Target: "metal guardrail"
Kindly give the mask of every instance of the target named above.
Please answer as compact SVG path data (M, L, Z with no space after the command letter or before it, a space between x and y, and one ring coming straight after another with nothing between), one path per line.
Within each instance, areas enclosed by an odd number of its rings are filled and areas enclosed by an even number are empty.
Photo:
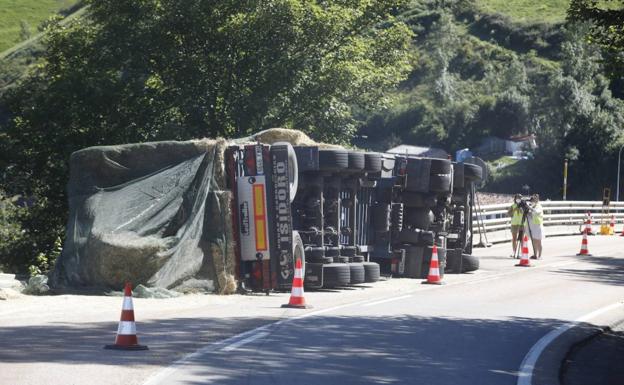
M592 215L592 226L595 232L599 231L599 227L603 223L609 224L613 215L616 225L616 233L620 232L624 223L624 202L610 202L608 214L603 213L603 201L542 201L541 204L544 210L544 230L547 236L580 234L588 211ZM485 238L490 242L503 242L511 240L511 217L508 216L507 211L511 204L511 202L504 204L486 205L473 209L473 228L474 234L473 241L477 244L486 244Z

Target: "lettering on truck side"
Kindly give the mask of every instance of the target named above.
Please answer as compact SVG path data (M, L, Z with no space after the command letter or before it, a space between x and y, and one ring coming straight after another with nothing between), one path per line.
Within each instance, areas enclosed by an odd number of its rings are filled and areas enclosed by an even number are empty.
M280 276L285 282L292 276L294 267L292 261L292 226L290 220L290 207L288 172L288 166L286 162L282 161L278 161L274 155L273 169L275 193L276 227L277 243L279 250Z

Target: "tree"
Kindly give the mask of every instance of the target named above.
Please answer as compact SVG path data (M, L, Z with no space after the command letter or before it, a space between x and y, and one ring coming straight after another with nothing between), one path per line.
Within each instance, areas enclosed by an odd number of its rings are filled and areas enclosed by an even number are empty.
M63 228L66 209L65 185L68 177L67 163L71 152L88 146L154 140L225 136L243 136L264 128L279 126L300 128L319 139L342 142L348 141L354 130L353 107L363 112L375 108L384 102L383 94L404 78L410 68L409 46L413 33L393 17L406 0L251 0L214 1L202 0L177 1L173 0L90 0L87 17L62 25L51 25L46 31L44 60L29 78L5 94L3 103L11 119L0 135L0 167L8 170L2 183L11 193L33 196L42 207L38 217L28 221L26 230L42 232L42 239L32 252L48 251Z
M624 1L620 0L603 0L599 2L598 0L571 0L567 15L569 21L589 21L593 23L588 35L588 40L600 46L604 52L608 70L612 78L621 77L624 72Z

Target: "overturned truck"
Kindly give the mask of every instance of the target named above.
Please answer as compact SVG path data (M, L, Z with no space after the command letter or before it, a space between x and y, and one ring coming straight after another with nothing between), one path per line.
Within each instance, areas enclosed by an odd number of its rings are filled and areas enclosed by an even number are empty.
M481 178L481 169L475 165L456 163L447 160L349 150L315 143L298 131L277 129L239 140L208 139L184 142L163 142L93 147L75 152L70 159L69 204L70 210L64 247L51 278L55 287L83 287L120 288L128 280L148 286L185 291L199 290L220 292L286 290L291 287L296 259L304 261L304 285L309 288L332 288L378 281L382 275L420 278L426 275L434 242L438 247L442 271L459 273L478 269L478 260L472 256L472 206L475 182Z
M305 267L304 284L310 288L332 288L377 281L383 275L423 278L427 275L434 243L438 246L441 271L460 273L478 269L478 259L472 255L472 204L475 192L473 183L481 179L481 167L471 164L455 163L447 160L309 146L297 146L278 142L268 145L259 143L229 147L225 156L229 187L234 191L233 208L235 228L234 235L238 237L237 272L242 288L248 290L288 289L292 281L295 258L302 258Z

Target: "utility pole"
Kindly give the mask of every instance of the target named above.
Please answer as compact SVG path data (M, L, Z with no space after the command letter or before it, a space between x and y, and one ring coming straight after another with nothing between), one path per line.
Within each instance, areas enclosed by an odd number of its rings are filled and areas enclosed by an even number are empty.
M565 202L567 195L567 185L568 165L568 159L565 159L564 161L564 165L563 184L563 199Z

